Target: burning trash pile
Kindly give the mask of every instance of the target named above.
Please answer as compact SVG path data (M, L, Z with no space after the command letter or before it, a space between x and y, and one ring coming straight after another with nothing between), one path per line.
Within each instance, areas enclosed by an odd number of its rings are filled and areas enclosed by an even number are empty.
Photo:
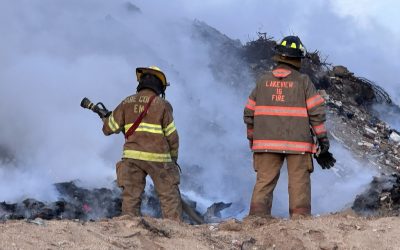
M368 189L363 193L357 196L352 207L355 212L361 215L386 216L400 216L400 174L393 174L391 175L383 175L379 177L375 177L371 183Z
M328 103L328 109L332 119L331 123L332 137L347 147L362 159L366 159L373 165L387 173L400 170L400 139L399 132L392 128L386 123L378 118L379 114L377 114L373 107L377 104L384 105L389 109L393 110L400 115L400 108L393 103L389 96L385 91L375 84L366 79L354 77L345 67L341 66L339 67L333 67L333 70L329 71L329 86L326 90L329 96Z
M90 190L77 186L75 182L64 182L54 184L59 194L59 199L54 202L43 202L33 199L26 199L19 203L10 204L5 202L0 202L0 220L19 219L24 219L33 220L37 218L45 219L49 220L54 219L76 219L84 221L91 220L97 220L103 218L111 218L121 215L121 207L120 190L116 187L112 189L102 188L94 189ZM190 224L200 224L221 221L221 211L226 208L230 207L231 203L226 203L220 202L212 204L203 215L196 209L196 203L183 196L184 204L183 208L184 212L184 221ZM147 215L161 219L161 213L160 204L153 186L150 186L149 190L142 195L142 211Z
M0 203L0 220L11 219L33 219L37 218L48 219L75 219L86 220L118 216L121 212L121 201L116 190L112 190L104 188L90 190L78 187L74 182L65 182L63 183L58 183L54 185L59 193L59 200L49 203L42 202L32 199L26 199L19 203L9 204L4 202Z

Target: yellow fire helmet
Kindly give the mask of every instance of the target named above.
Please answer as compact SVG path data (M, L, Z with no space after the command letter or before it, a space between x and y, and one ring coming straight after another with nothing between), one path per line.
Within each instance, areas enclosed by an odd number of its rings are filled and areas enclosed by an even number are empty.
M168 85L169 87L169 83L168 83L165 75L158 66L150 66L148 67L142 67L136 68L136 72L137 80L139 81L143 74L150 74L155 76L160 79L163 85L163 89L165 90Z

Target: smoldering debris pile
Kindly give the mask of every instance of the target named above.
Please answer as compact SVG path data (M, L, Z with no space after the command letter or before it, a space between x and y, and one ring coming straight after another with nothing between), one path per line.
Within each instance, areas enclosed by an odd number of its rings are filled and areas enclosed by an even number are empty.
M357 196L352 207L354 211L361 215L386 216L400 216L400 174L393 174L391 175L383 175L379 177L375 177L371 183L368 189L363 193Z
M76 219L84 221L115 217L121 215L121 206L120 191L116 186L114 189L100 188L90 190L77 186L75 182L65 182L53 184L59 193L59 199L54 202L43 202L33 199L26 199L19 203L12 203L0 202L0 220L19 219L24 219L33 220L37 218L46 219ZM232 204L220 202L212 204L203 215L196 209L197 203L191 200L186 197L182 197L185 203L184 208L184 221L191 224L207 223L221 221L221 211ZM161 219L161 213L160 204L153 186L150 186L149 190L142 195L142 211L147 215Z
M86 220L118 216L121 212L121 201L116 190L112 190L104 188L90 190L78 187L74 182L55 183L55 187L59 193L59 199L54 202L43 202L33 199L26 199L19 203L9 204L5 202L0 203L0 220L11 219L33 219L37 218L48 219L75 219Z
M400 133L392 128L385 122L379 119L377 113L373 110L373 105L378 104L384 105L389 109L393 109L396 113L400 115L400 108L392 103L390 97L385 91L375 84L363 78L354 77L350 71L343 75L343 68L339 71L338 67L334 67L329 73L330 86L326 90L329 96L328 101L328 110L331 118L330 125L331 134L334 138L353 151L360 159L364 159L384 172L389 173L393 171L398 172L400 168L400 140L396 139Z

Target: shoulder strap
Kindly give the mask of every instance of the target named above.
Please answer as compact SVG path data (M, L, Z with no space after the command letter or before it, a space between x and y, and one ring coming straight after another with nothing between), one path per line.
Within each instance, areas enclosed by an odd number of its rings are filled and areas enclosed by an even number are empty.
M125 134L125 139L127 140L135 131L138 127L145 116L146 115L149 108L153 100L155 99L156 95L153 95L149 100L149 101L142 112L134 122L133 124L128 130Z

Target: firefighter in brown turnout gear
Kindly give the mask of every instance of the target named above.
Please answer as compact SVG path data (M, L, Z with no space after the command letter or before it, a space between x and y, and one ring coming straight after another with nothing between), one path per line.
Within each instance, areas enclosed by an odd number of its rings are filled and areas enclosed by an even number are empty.
M108 117L104 119L103 133L107 135L122 132L126 135L122 160L117 163L117 183L122 189L122 213L134 216L140 216L141 195L144 190L146 176L150 175L154 183L156 191L160 200L163 218L181 221L182 207L179 188L180 176L177 164L179 140L177 131L174 123L172 106L164 99L167 82L165 75L159 68L152 66L151 67L137 68L136 73L139 84L137 88L137 93L124 99Z
M319 153L317 160L323 168L329 168L334 165L335 160L329 152L329 142L325 125L324 99L318 93L308 76L299 72L301 61L305 54L305 50L298 36L288 36L283 39L281 43L276 46L276 52L273 58L278 64L272 71L268 72L258 79L256 86L250 95L244 111L244 121L247 126L247 134L251 148L254 153L254 168L257 174L251 202L249 215L265 217L270 217L274 190L280 175L280 170L285 159L287 160L288 172L289 211L291 217L303 217L311 214L311 197L310 174L313 170L312 154ZM313 141L313 135L310 129L311 128L318 140L319 148Z

